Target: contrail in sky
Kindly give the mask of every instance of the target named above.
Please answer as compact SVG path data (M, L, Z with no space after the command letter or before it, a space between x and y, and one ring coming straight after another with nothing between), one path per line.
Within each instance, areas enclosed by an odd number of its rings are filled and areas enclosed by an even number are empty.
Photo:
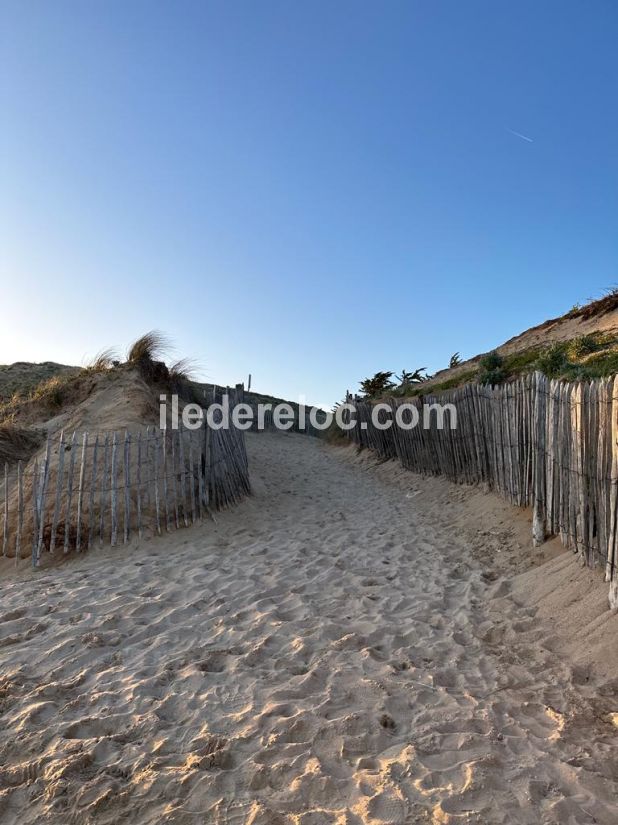
M513 135L518 137L526 141L531 143L534 142L532 138L528 137L525 135L511 129L507 127L507 131Z

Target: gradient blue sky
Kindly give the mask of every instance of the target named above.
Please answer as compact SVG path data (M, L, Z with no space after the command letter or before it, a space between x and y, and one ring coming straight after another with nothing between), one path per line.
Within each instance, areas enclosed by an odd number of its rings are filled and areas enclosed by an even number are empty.
M175 339L180 354L198 357L209 380L231 384L253 373L255 389L329 404L377 369L442 368L455 349L470 357L618 282L618 5L612 0L340 2L39 2L2 0L0 58L0 261L1 293L0 362L55 360L72 364L110 344L123 345L148 328L161 328Z

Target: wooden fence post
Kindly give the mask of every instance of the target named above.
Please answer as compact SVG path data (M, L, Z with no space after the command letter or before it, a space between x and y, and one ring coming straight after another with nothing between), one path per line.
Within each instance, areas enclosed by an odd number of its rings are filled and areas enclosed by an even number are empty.
M9 518L9 465L6 461L4 471L4 510L3 533L3 551L2 549L3 556L7 556L7 550L9 538L8 520Z
M117 510L117 449L118 445L116 432L114 431L112 441L111 474L110 480L111 496L111 546L117 545L117 533L118 529Z
M73 491L73 486L76 446L76 432L73 432L70 448L69 467L67 485L67 496L65 513L64 536L64 554L69 552L71 522L71 510Z
M18 510L16 537L15 554L15 563L17 567L21 552L21 542L23 526L24 505L23 488L23 464L21 460L19 460L17 466Z
M108 497L107 495L108 489L107 485L111 482L108 476L109 470L109 433L106 433L104 438L103 457L103 471L101 481L101 492L99 504L99 546L103 546L105 525L105 513Z
M95 525L95 502L98 462L98 453L99 435L97 432L94 442L91 475L91 479L88 508L88 549L90 549L94 539ZM102 487L105 483L105 477L102 478Z
M136 501L137 515L137 525L138 537L142 539L142 516L141 512L142 508L142 434L139 430L137 438L137 470L136 489L137 497Z
M85 472L87 457L88 437L88 433L84 431L82 438L82 445L81 464L80 468L77 507L76 543L75 548L77 553L81 553L81 538L83 497L85 478Z
M130 536L130 516L131 494L130 454L131 440L131 436L129 432L125 430L124 451L124 471L123 475L124 479L124 533L123 538L124 544L127 544Z

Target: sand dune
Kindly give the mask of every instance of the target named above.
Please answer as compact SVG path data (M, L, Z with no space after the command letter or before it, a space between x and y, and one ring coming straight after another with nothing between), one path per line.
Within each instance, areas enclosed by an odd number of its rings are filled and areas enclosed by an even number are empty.
M515 580L506 560L515 554L515 528L496 529L487 502L482 525L471 507L481 493L365 467L345 453L299 435L265 434L249 438L256 496L211 524L127 548L96 552L51 571L15 574L3 582L0 615L0 823L218 823L265 825L347 825L401 823L615 823L618 819L618 780L616 675L566 653L560 629L539 606L546 596L534 591L536 579L556 577L574 558L564 554ZM606 612L593 620L603 624L603 636L616 627Z

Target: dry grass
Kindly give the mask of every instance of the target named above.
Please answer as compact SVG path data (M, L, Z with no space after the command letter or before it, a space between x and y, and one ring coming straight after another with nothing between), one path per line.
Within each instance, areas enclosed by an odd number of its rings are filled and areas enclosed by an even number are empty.
M195 381L195 377L196 373L199 369L199 365L196 360L189 358L184 358L175 362L169 366L169 374L171 383L175 383Z
M563 317L578 318L584 320L588 320L608 313L618 308L618 287L613 286L607 289L604 296L597 299L591 298L587 303L582 306L578 306L573 309Z
M119 359L117 351L113 348L110 347L102 350L94 356L94 358L83 368L87 371L93 373L105 372L111 369L119 363Z
M42 381L27 395L16 394L10 400L0 405L0 421L6 423L17 419L26 420L38 419L56 413L68 404L78 403L88 396L95 385L95 376L90 370L82 369L78 371L64 372Z
M45 380L61 374L78 372L79 368L71 367L53 362L35 363L17 362L10 365L0 365L0 402L7 403L10 399L19 397L24 398L29 396L36 386Z
M150 383L167 383L170 378L169 371L163 359L165 355L171 348L171 342L165 334L157 330L153 330L144 334L133 343L127 352L127 363L138 368L144 380Z
M171 343L168 337L162 332L155 330L151 330L140 337L130 346L127 355L127 361L132 364L139 365L148 361L153 362L162 361L171 348Z

